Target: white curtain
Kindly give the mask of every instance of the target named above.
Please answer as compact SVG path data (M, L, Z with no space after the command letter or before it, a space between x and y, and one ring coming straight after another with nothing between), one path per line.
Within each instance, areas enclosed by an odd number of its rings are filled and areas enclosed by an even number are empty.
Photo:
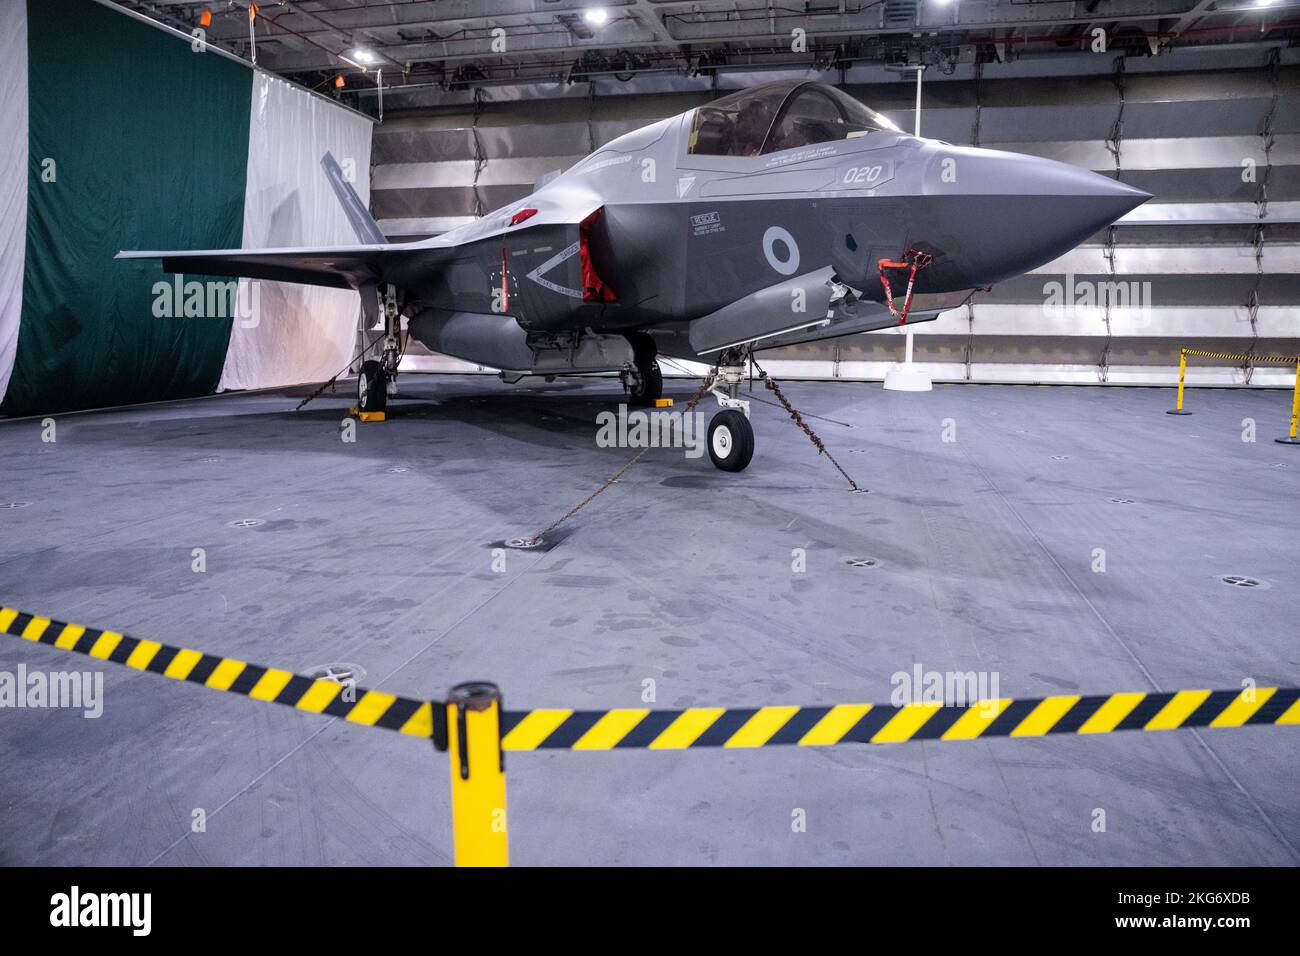
M22 306L27 214L28 168L28 74L26 0L0 0L0 401L5 396L15 360Z
M363 201L368 201L372 123L368 120L260 70L254 72L242 247L246 248L351 245L359 243L319 164L323 154L329 150L344 169L356 172L352 184ZM239 315L235 318L219 390L271 387L326 380L344 367L354 354L360 300L355 292L294 284L241 280Z

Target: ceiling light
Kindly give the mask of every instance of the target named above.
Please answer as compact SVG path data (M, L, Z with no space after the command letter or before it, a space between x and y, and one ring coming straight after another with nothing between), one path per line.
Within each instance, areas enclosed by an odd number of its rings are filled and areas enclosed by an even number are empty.
M376 61L377 57L372 51L363 47L357 47L353 52L353 57L360 62L365 63L372 63Z
M609 14L605 8L597 7L585 9L582 16L586 22L593 25L598 26L604 25L608 20Z

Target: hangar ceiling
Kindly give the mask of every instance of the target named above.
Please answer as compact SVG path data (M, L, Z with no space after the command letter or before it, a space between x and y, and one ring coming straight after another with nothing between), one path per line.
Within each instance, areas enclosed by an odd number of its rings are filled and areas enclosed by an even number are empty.
M839 68L923 62L948 73L960 62L1007 60L1089 49L1098 28L1105 30L1109 50L1147 56L1167 47L1300 40L1300 0L804 0L412 0L266 0L257 5L255 46L258 65L346 99L372 89L380 69L384 86L448 90L476 86L583 80L587 76L662 74L692 75L761 68ZM249 0L117 0L122 5L188 32L208 13L207 40L251 60ZM341 72L346 85L339 91L334 85Z

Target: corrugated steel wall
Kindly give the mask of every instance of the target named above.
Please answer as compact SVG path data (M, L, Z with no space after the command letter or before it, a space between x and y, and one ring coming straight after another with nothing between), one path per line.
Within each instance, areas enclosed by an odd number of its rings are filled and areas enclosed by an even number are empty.
M1046 156L1115 176L1156 196L1117 227L1037 271L978 294L973 303L917 327L917 361L927 363L936 380L1158 384L1174 379L1179 344L1242 355L1296 354L1300 342L1300 71L1293 52L1244 47L1215 62L1237 68L1188 73L1152 60L1111 59L1084 75L1001 78L998 65L966 68L964 78L926 80L922 134L944 140ZM394 116L375 131L373 197L374 212L390 236L413 236L443 230L527 194L543 173L567 167L593 149L628 130L712 99L711 93L616 95L624 84L608 79L585 97L568 88L562 98L485 102L483 92L458 110ZM880 378L890 362L901 359L902 336L875 332L767 353L786 376ZM1290 385L1295 370L1203 358L1192 376L1203 384ZM846 90L910 130L912 83L845 84ZM1114 302L1098 307L1059 305L1065 290L1081 290L1083 283L1107 284Z

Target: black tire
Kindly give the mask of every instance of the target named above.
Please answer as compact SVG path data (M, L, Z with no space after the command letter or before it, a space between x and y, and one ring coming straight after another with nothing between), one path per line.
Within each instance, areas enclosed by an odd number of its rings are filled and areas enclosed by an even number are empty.
M630 390L631 403L640 406L653 406L657 400L663 396L663 378L661 370L657 363L652 363L649 368L641 371L641 382L639 386Z
M378 360L366 360L358 377L358 409L362 412L382 412L386 410L387 392L387 376Z
M752 459L754 448L754 437L752 427L747 417L741 412L734 409L724 409L716 414L710 422L707 437L708 451L713 464L719 469L730 472L744 471Z

